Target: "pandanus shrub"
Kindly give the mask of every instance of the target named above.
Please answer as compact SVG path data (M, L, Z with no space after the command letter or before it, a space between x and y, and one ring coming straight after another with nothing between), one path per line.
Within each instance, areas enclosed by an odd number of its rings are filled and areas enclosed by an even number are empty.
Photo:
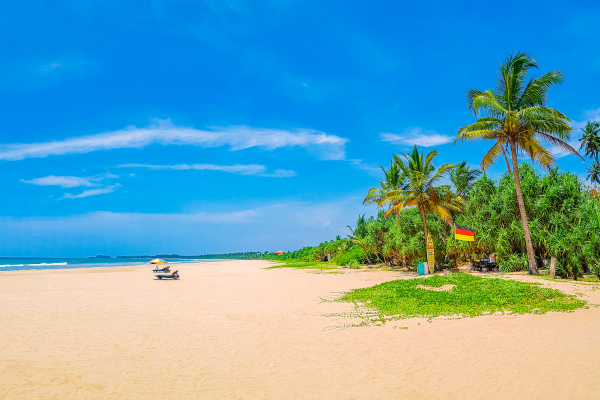
M519 167L524 198L524 205L530 220L531 240L536 262L540 268L547 263L552 256L558 259L557 268L558 274L565 277L578 278L583 272L594 271L600 257L600 203L591 196L577 175L569 173L561 173L555 169L544 175L539 173L531 164L525 163ZM457 224L470 227L476 231L474 242L456 242L450 239L447 244L447 251L462 254L482 252L496 253L504 271L522 270L528 265L524 257L527 253L515 192L514 181L507 171L497 183L485 176L476 182L466 205L464 213L457 216Z

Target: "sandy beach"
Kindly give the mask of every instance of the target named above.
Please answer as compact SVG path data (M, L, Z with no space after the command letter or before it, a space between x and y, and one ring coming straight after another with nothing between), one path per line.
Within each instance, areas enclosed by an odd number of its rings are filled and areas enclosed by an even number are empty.
M401 320L381 326L349 327L353 319L330 315L352 311L353 305L324 301L337 293L398 278L399 272L371 270L320 271L316 270L263 269L271 263L260 261L235 261L177 265L181 281L154 281L151 266L63 270L1 272L0 399L146 399L151 400L204 399L599 399L600 308L594 306L571 313L549 313L544 315L490 316L463 319ZM566 292L579 293L591 304L600 304L600 292L590 285L535 280Z

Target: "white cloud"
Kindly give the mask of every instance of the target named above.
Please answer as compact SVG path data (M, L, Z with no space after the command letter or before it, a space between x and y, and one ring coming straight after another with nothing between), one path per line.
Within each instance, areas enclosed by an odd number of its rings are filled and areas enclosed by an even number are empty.
M52 175L44 177L37 178L30 180L25 180L21 179L21 182L35 185L40 186L59 186L65 188L85 186L88 187L94 186L98 186L98 184L90 181L89 178L78 177L72 176L55 176Z
M135 177L135 173L129 173L129 177Z
M218 147L227 145L233 151L256 147L270 150L287 147L304 147L316 153L320 158L325 159L337 160L345 158L345 144L347 139L317 131L304 129L293 130L263 129L243 126L221 127L215 127L210 130L204 130L175 126L168 120L157 120L155 124L145 128L138 128L131 126L117 131L93 135L70 138L59 141L24 144L10 144L0 145L0 160L19 160L27 158L46 157L52 155L62 155L123 148L141 148L151 144L174 145L192 145L204 147Z
M145 164L124 164L122 165L118 165L117 168L147 168L157 170L206 170L219 171L231 173L238 173L244 175L256 175L270 177L291 177L297 174L291 170L278 169L270 174L266 173L266 167L263 165L258 165L254 164L244 165L237 164L233 165L196 164L157 165Z
M122 186L117 183L117 184L101 188L95 189L86 190L81 193L75 195L68 193L66 193L60 198L57 200L68 199L75 199L82 198L86 197L114 192L118 188Z
M21 179L21 182L26 183L33 184L37 186L59 186L64 188L79 187L95 187L100 186L99 182L105 179L118 178L120 177L109 172L108 173L89 177L61 176L52 176L54 175L27 180Z
M382 133L380 135L381 140L403 145L411 146L414 145L426 147L430 147L445 144L451 142L454 138L453 136L441 135L431 131L424 131L418 127L405 130L402 134Z

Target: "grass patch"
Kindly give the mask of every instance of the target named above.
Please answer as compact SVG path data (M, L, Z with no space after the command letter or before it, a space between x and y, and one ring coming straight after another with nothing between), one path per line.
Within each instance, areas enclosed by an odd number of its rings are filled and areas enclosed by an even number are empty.
M438 275L427 278L419 278L387 282L369 288L355 289L342 295L337 301L355 303L357 310L363 310L363 317L375 318L381 321L419 317L431 319L438 316L460 315L464 317L472 317L499 312L503 313L522 314L528 313L541 314L551 311L569 312L585 306L587 302L554 289L543 287L539 285L498 278L484 278L462 273L443 276ZM456 285L450 291L425 290L417 287L417 285L439 288L446 285Z
M596 283L600 282L600 279L596 276L590 275L592 276L586 276L581 280L587 282L592 282Z
M300 269L337 269L337 266L331 264L327 264L320 262L293 262L291 263L287 263L279 265L268 267L265 269L291 268Z
M600 279L594 275L586 275L576 280L572 278L568 278L566 279L557 277L557 278L552 279L550 278L548 273L541 273L537 275L531 275L534 277L546 280L548 281L561 282L580 283L584 282L599 283Z

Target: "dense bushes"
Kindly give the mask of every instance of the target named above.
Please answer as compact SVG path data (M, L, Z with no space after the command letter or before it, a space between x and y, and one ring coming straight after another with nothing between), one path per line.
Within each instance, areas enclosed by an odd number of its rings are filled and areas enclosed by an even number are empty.
M564 277L578 277L582 273L597 269L600 255L600 203L592 197L577 175L569 173L561 173L556 169L542 177L530 164L522 164L519 169L524 197L536 259L539 267L543 268L552 256L557 258L557 273ZM448 241L447 251L462 254L477 251L488 253L495 252L505 271L513 271L527 268L527 261L523 230L519 215L513 178L506 172L497 183L486 177L481 178L470 193L470 198L463 213L456 217L456 224L467 226L476 231L475 242L455 242L452 238Z
M338 255L332 260L338 265L344 266L348 265L353 260L359 263L359 264L363 264L367 262L363 250L358 246L353 246L348 252Z
M552 257L557 258L557 275L578 278L584 272L594 272L600 276L600 201L595 191L586 189L577 175L554 170L544 176L540 174L528 163L520 166L520 176L535 254L539 268L544 268ZM453 215L456 224L475 229L475 242L455 241L452 226L443 223L437 215L426 215L428 228L433 239L437 264L452 263L454 259L468 260L477 255L495 253L505 272L527 269L528 263L523 232L512 175L507 172L497 182L485 176L477 181L470 192L463 213ZM350 261L380 263L390 266L414 267L426 258L426 246L421 216L415 208L402 210L399 215L386 218L382 210L375 217L365 218L360 215L349 239L339 239L285 254L281 259L295 259L307 261L326 260L328 253L338 265L348 265Z

